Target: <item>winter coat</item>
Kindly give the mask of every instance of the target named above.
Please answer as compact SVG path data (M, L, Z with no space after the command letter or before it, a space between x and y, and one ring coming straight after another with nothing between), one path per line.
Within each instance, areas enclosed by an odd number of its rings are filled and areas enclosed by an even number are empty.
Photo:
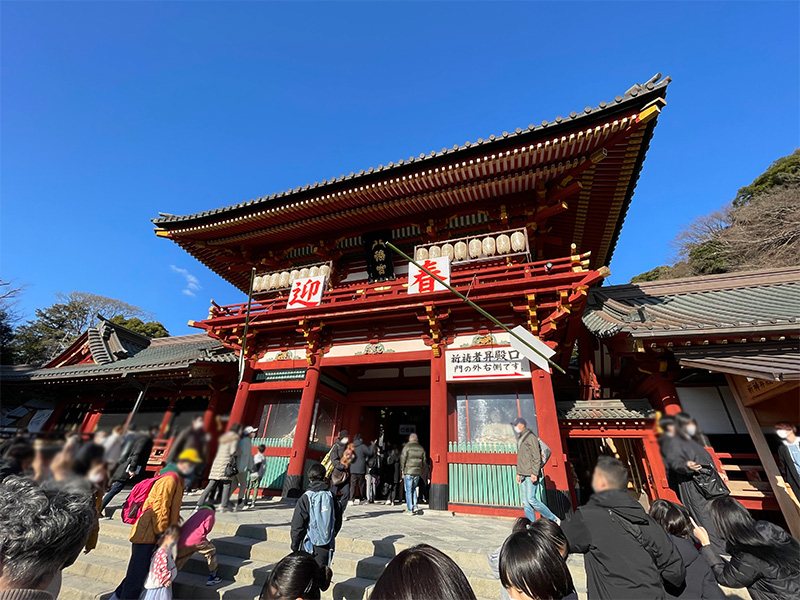
M244 436L239 441L237 447L238 454L237 457L237 467L240 473L245 473L253 470L254 465L252 449L252 439L248 436Z
M692 540L678 537L670 536L680 555L686 570L685 585L676 587L666 583L665 587L668 598L676 598L696 600L723 600L727 597L720 588L709 565L703 558Z
M517 474L524 477L528 477L532 475L538 476L542 467L541 458L541 449L538 438L530 429L526 427L519 436L518 441Z
M237 456L237 447L239 440L239 435L233 432L228 432L220 437L217 452L211 467L209 475L209 480L222 480L226 479L225 472L226 467L230 462L232 457Z
M679 493L679 488L676 474L669 466L668 461L668 457L672 452L671 447L675 442L675 436L671 436L665 433L663 433L658 439L662 461L664 465L667 477L668 486L677 494Z
M421 476L423 467L427 457L425 450L418 441L410 441L403 447L400 459L402 475Z
M195 449L204 460L207 455L207 449L206 432L202 429L196 429L190 425L182 430L176 437L171 446L165 462L176 462L179 455L186 449Z
M303 547L303 543L309 527L309 515L310 501L307 495L303 493L297 501L295 506L291 523L291 548L293 552L300 551ZM334 514L334 538L338 533L342 524L342 511L341 504L334 498L333 504ZM323 481L311 481L307 490L315 492L320 491L325 491L329 489L327 482Z
M131 472L137 475L143 476L152 452L153 445L153 441L146 433L139 433L134 436L127 459L120 462L111 480L113 482L128 482L130 478L127 473Z
M103 443L104 451L105 449L104 458L105 462L110 466L114 466L118 462L121 455L123 440L122 434L112 432Z
M375 456L375 447L372 445L366 445L360 440L356 440L353 445L355 457L350 468L351 473L356 474L365 474L367 471L367 464L370 459Z
M330 452L330 459L334 469L340 472L343 472L349 476L350 459L346 457L347 445L341 443L341 441L337 439Z
M401 480L401 476L400 455L392 453L387 458L387 464L390 468L391 475L391 479L392 483L397 483Z
M129 539L133 544L156 544L157 537L172 525L178 524L184 488L183 478L178 474L178 478L171 476L161 477L155 481L142 507L142 512L139 518L133 526ZM177 472L173 465L169 465L161 470L161 474L172 472Z
M688 461L692 461L702 465L710 465L712 469L716 469L712 458L705 448L693 440L675 436L672 442L664 447L667 466L674 475L674 480L677 484L679 498L696 522L707 530L714 548L718 552L722 552L724 548L723 542L719 536L709 511L710 500L705 498L694 483L695 471L686 466Z
M731 549L731 561L725 561L709 546L702 546L701 553L710 566L718 583L731 588L747 588L752 600L784 600L800 598L800 564L797 559L800 554L800 544L781 528L767 521L758 521L756 526L760 533L770 540L774 546L782 550L781 555L785 557L787 563L783 565L775 564L748 552Z
M568 541L570 551L585 554L588 588L588 599L662 599L666 597L663 581L675 586L683 585L685 577L685 568L678 551L666 532L645 512L641 505L623 490L607 490L592 495L586 505L582 506L568 519L562 522L561 527ZM641 543L628 529L637 529L640 534Z
M780 471L784 479L790 486L794 493L796 498L800 501L800 474L795 466L788 446L782 439L778 451Z

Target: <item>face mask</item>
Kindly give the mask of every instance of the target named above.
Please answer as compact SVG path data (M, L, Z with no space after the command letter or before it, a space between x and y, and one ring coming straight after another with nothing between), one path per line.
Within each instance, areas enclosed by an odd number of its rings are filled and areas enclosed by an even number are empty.
M89 482L96 484L97 484L103 481L103 477L102 473L95 473L97 474L93 474L88 477Z
M697 432L697 427L694 425L688 425L686 428L686 432L690 437L694 436Z
M349 440L350 439L346 437L341 439L341 443L345 445L348 444Z
M777 430L776 433L781 439L787 439L790 432L789 430L780 429L782 430Z
M182 475L187 476L191 474L194 470L194 465L192 465L186 468L179 468L179 472L180 471Z

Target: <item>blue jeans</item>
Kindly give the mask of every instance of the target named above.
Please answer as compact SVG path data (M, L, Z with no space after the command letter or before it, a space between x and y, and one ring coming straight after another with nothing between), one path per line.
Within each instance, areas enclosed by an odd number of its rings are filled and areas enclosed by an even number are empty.
M116 596L121 600L137 600L140 596L145 584L150 568L150 564L152 556L157 544L132 544L131 557L129 561L125 577L118 587L115 592Z
M102 500L101 505L101 513L115 496L125 487L125 483L116 481L111 484L109 491L105 495Z
M403 480L405 489L406 496L407 510L412 511L416 509L417 505L417 488L419 484L420 477L415 475L405 475Z
M536 521L536 516L534 511L538 511L540 515L553 521L558 519L543 502L537 498L538 487L542 481L539 478L535 483L531 481L530 476L525 476L521 484L521 497L525 516L531 521Z

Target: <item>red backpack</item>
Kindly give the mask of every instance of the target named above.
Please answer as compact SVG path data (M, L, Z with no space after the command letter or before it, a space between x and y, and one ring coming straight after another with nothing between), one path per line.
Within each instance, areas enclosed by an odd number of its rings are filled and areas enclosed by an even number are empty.
M174 472L168 472L153 478L146 479L136 484L131 491L122 508L122 519L124 523L133 524L138 520L142 513L142 508L148 497L153 486L158 479L167 476L171 476L177 481L179 476Z

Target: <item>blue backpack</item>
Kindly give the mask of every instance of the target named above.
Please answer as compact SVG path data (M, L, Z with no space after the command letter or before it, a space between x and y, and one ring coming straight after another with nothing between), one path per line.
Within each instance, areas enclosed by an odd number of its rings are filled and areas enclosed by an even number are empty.
M329 490L315 491L308 490L306 494L309 500L309 525L306 537L306 547L309 542L314 546L324 546L330 544L334 538L335 517L334 508L334 499L332 494Z

